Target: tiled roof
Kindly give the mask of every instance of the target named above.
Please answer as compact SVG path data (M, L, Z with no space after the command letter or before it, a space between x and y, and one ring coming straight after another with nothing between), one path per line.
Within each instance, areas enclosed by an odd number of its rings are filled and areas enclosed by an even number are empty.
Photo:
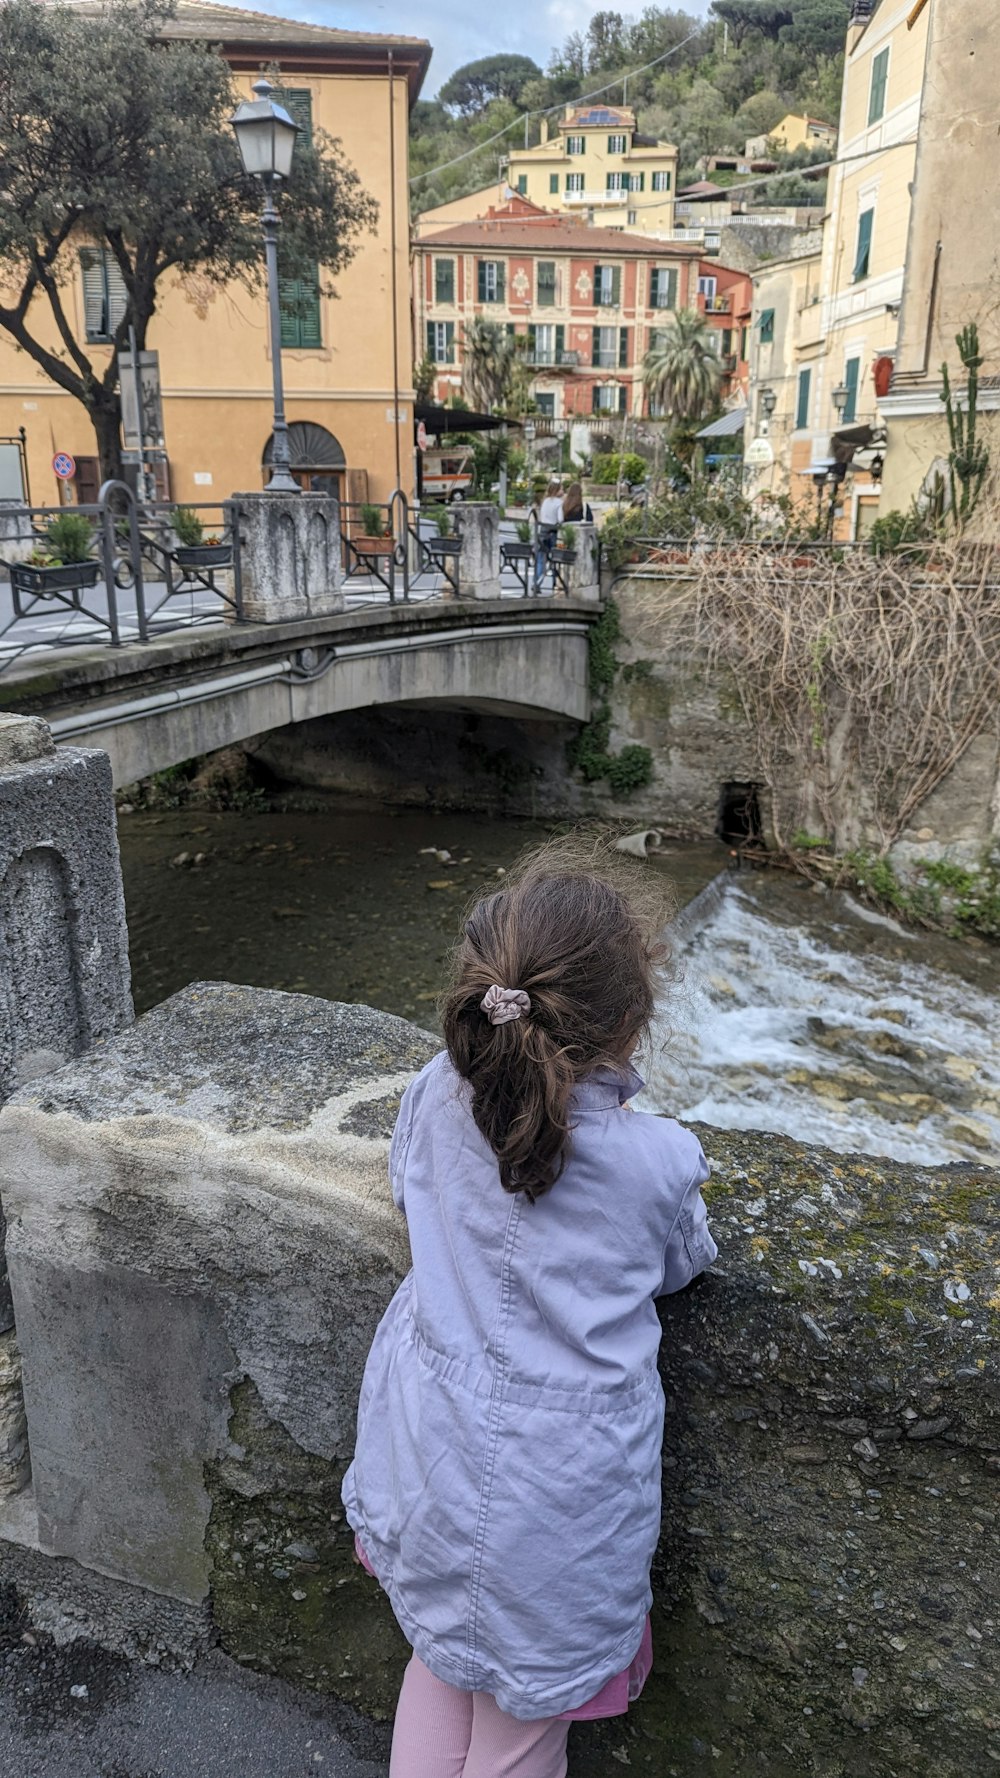
M457 224L438 233L423 236L414 244L419 248L497 248L509 251L536 249L540 252L562 251L589 257L600 252L609 255L641 255L660 259L672 257L698 258L701 245L663 241L652 235L631 234L559 218L552 221L509 221L505 219L480 219Z
M426 39L343 29L293 20L243 7L221 4L216 0L178 0L175 15L163 21L162 35L166 37L201 37L228 42L251 41L257 43L267 40L280 44L350 45L400 45L430 49ZM60 0L80 12L97 14L103 10L100 0Z

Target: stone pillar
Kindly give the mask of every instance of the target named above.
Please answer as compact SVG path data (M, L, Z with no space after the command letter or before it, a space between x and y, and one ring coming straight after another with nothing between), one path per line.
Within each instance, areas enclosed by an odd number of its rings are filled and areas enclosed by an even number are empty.
M325 615L343 610L340 508L336 498L317 494L284 495L279 493L257 492L232 496L240 511L241 556L244 614L253 621L271 622Z
M23 562L32 552L37 542L32 526L28 508L19 501L1 500L0 505L0 561Z
M459 509L458 524L462 547L459 558L459 584L462 598L495 599L501 595L500 567L499 509L491 503L467 503Z
M573 521L576 561L567 566L564 573L568 588L568 598L580 601L598 602L600 598L597 529L594 524Z
M56 751L48 726L40 719L0 713L0 1105L16 1087L53 1069L131 1023L133 1017L124 904L109 760L104 752L68 748ZM18 1492L28 1480L28 1457L12 1301L5 1259L4 1170L0 1168L0 1497Z

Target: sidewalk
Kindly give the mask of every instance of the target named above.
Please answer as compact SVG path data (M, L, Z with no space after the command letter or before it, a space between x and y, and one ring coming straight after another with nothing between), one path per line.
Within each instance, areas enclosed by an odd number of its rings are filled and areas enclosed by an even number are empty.
M385 1778L389 1730L371 1725L343 1706L241 1668L216 1650L203 1657L190 1673L170 1672L129 1662L82 1643L58 1649L46 1635L29 1630L0 1595L0 1771L4 1778L308 1778Z

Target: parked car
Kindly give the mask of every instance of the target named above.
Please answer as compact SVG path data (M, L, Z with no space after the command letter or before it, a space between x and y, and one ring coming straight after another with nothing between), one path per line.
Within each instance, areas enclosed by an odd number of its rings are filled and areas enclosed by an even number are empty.
M422 479L422 496L424 500L456 501L465 498L472 489L474 478L474 466L473 453L469 447L462 446L449 449L429 449L424 453Z

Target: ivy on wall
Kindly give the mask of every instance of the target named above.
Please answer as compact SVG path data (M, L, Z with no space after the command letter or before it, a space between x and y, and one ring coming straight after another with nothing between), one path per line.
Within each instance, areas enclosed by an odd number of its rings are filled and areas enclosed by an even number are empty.
M619 609L610 599L601 616L588 632L588 658L589 686L593 702L591 719L570 742L568 749L569 764L588 782L606 781L614 796L623 799L652 780L653 757L649 748L633 743L614 753L609 748L611 721L610 694L621 664L614 650L622 635Z

